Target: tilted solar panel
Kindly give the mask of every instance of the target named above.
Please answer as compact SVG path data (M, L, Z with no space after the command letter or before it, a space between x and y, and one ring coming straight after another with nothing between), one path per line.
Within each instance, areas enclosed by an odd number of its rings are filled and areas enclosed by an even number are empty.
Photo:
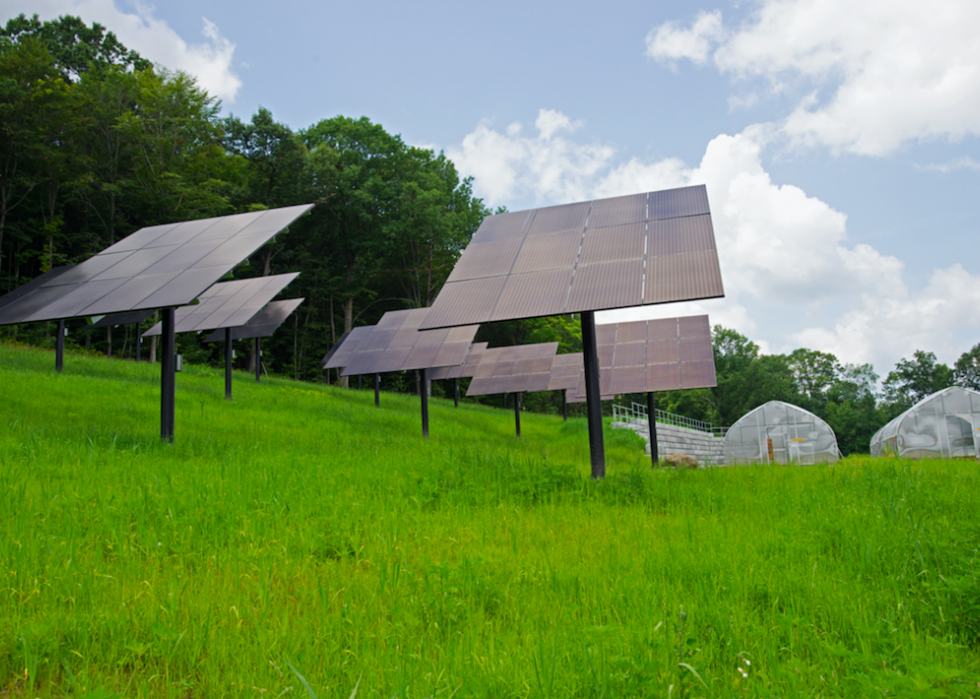
M182 306L191 302L313 205L302 205L265 211L148 227L139 230L94 256L43 282L0 308L0 325Z
M105 315L94 322L88 327L93 329L141 323L152 315L156 310L143 310L132 312Z
M175 332L179 333L239 327L245 325L255 316L283 289L297 277L299 273L291 273L218 283L199 295L199 304L177 308L175 314ZM143 334L143 337L159 335L163 326L159 323Z
M263 310L248 321L247 325L231 328L231 340L262 338L272 335L305 299L300 298L269 302ZM206 338L205 342L212 343L225 341L225 330L217 330Z
M716 385L710 324L707 316L685 317L600 325L595 327L600 373L600 390L603 397L632 393L641 393L711 387ZM584 380L580 380L577 395L580 399L586 395Z
M476 325L420 332L418 328L428 309L409 309L387 312L375 326L354 329L344 342L344 347L325 362L325 368L343 368L341 376L348 376L461 365L466 357L473 339L478 329Z
M430 329L491 321L500 321L724 296L705 186L695 186L487 217L472 238L419 328Z
M490 349L484 351L466 394L468 396L508 393L543 391L548 390L557 349L558 343L552 342Z
M484 342L471 344L469 351L463 363L458 366L440 367L432 369L429 377L431 380L452 379L470 377L474 375L476 368L480 361L488 343Z

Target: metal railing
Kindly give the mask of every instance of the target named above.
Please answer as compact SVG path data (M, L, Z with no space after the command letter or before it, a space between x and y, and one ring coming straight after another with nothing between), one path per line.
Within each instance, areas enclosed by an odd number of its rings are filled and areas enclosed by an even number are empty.
M657 423L673 425L706 433L716 437L723 437L727 431L727 427L714 427L710 423L678 415L657 409L655 414ZM632 402L630 407L613 404L613 418L614 422L637 425L643 427L648 423L648 415L646 405L640 403Z

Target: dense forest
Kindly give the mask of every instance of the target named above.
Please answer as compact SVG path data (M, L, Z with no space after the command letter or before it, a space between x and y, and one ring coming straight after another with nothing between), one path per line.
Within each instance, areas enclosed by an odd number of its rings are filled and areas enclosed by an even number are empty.
M374 324L386 310L429 306L467 242L489 210L443 154L410 146L366 118L332 117L295 132L262 108L248 120L220 116L220 105L188 75L151 64L101 26L68 16L47 23L20 15L0 29L0 294L8 291L55 266L82 261L143 226L312 202L317 205L241 266L229 279L300 271L283 296L306 300L264 348L267 369L308 381L339 380L322 372L320 359L340 335L355 325ZM719 425L729 425L748 410L775 398L812 410L833 425L845 453L867 451L869 438L881 425L925 395L954 383L980 389L980 344L962 356L953 369L937 362L933 354L921 351L900 362L881 383L870 365L844 365L830 354L800 348L787 355L763 355L751 340L726 327L713 329L718 388L659 395L659 407ZM483 326L477 339L496 345L559 340L563 353L582 349L577 319L561 317ZM86 320L69 321L69 345L124 358L135 354L136 328L88 330ZM204 335L178 335L178 349L187 361L220 363L220 347L203 344ZM53 344L53 322L0 329L0 336L34 344ZM525 398L528 410L557 410L557 396L537 395ZM412 390L413 376L385 376L386 390ZM243 369L254 360L243 342L238 357Z

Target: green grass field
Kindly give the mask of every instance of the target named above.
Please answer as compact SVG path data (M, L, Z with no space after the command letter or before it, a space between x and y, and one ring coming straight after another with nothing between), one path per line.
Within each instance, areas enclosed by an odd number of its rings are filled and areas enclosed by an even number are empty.
M835 466L722 468L694 471L651 471L639 437L619 430L606 430L608 478L591 481L585 421L526 414L517 440L511 412L433 400L430 440L421 439L417 398L384 394L379 411L371 393L235 375L235 402L225 403L221 372L193 366L177 377L176 445L159 443L159 367L70 354L59 376L51 352L0 344L0 697L379 697L980 697L980 516L977 462L849 459Z

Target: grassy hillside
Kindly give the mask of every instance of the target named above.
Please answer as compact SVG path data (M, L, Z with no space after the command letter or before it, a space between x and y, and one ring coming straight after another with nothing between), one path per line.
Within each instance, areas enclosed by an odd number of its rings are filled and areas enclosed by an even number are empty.
M526 414L520 441L514 437L512 412L432 401L430 440L421 439L417 398L384 394L378 411L372 394L236 375L234 403L225 403L220 373L192 366L178 376L176 445L159 443L158 367L69 355L63 376L54 373L51 353L0 344L0 697L202 697L362 697L732 697L977 696L980 677L979 474L977 463L852 459L831 467L768 467L652 472L635 435L607 429L608 479L589 480L586 423Z

